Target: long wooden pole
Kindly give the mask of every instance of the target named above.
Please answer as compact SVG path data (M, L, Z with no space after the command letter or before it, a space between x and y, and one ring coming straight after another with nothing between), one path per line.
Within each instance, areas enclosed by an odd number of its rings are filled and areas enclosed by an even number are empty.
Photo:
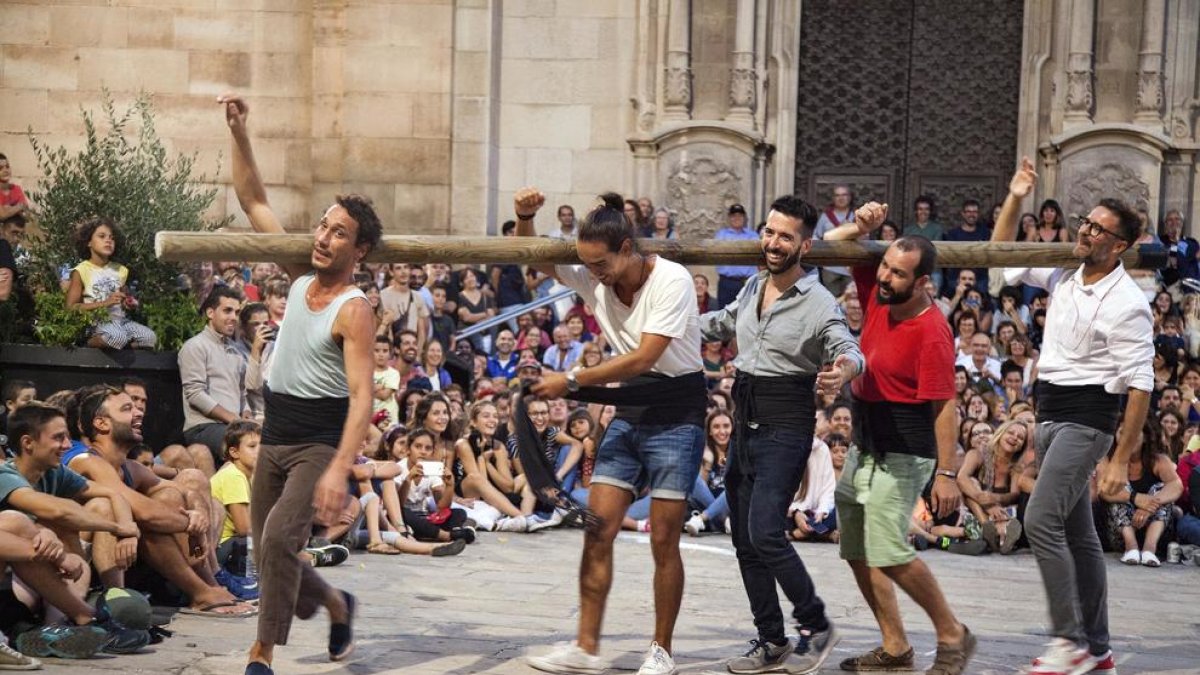
M577 264L574 242L532 237L485 237L388 235L366 260L377 262L472 264ZM156 234L155 251L160 260L177 262L222 261L302 263L310 261L313 241L311 234L262 234L239 232L208 233L163 231ZM1042 243L935 242L940 267L1073 267L1079 264L1072 254L1072 244ZM692 241L639 239L641 249L687 265L755 265L761 263L761 252L757 241L730 241L700 240ZM887 242L859 241L832 242L815 241L804 263L821 266L846 266L874 264L885 251ZM1122 257L1127 268L1151 269L1165 266L1166 256L1161 246L1135 246Z

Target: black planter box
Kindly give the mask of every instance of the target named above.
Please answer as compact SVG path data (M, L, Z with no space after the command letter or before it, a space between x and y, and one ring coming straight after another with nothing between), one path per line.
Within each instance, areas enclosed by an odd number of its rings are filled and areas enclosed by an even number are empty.
M36 384L39 398L45 399L57 391L104 383L116 385L123 377L135 376L146 381L149 401L143 425L145 442L158 451L168 444L181 441L183 420L181 385L176 352L154 352L127 349L118 351L87 348L66 348L4 343L0 348L0 379L28 379Z

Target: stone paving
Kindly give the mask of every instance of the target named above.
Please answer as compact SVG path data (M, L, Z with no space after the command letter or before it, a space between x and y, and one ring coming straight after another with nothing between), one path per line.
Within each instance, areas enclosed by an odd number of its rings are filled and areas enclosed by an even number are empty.
M327 622L324 616L294 625L291 644L278 650L275 668L280 675L301 673L534 674L518 657L573 637L577 611L576 571L582 534L569 530L526 535L485 534L461 556L444 560L410 556L383 557L357 553L342 567L325 570L327 578L359 596L358 649L348 664L330 664L325 657ZM961 618L980 636L980 647L969 672L980 674L1018 673L1045 643L1045 602L1031 554L970 558L930 551L923 554ZM1122 675L1141 673L1161 675L1200 674L1200 567L1169 565L1157 570L1122 566L1113 557L1109 565L1112 638ZM682 673L724 672L722 661L742 649L753 628L729 539L721 535L683 539L687 586L674 647ZM189 675L240 675L245 652L255 632L254 620L205 618L177 615L170 627L177 634L150 653L78 663L48 661L45 673L141 672ZM615 582L607 615L603 655L611 660L611 672L636 672L653 627L650 553L647 535L623 534L617 544ZM836 673L839 659L875 646L877 634L870 611L859 596L848 567L838 559L834 545L804 544L799 549L844 638L823 672ZM922 669L930 664L934 642L930 625L918 608L902 596L902 610Z

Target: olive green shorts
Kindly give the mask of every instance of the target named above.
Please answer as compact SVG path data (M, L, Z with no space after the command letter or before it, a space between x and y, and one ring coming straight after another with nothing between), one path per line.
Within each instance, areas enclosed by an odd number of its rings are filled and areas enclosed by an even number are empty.
M909 540L908 533L914 508L936 465L935 459L895 453L887 454L883 462L876 462L875 457L861 455L857 448L852 448L846 459L843 472L836 489L835 498L840 533L840 556L846 560L863 560L871 567L888 567L906 564L917 556Z

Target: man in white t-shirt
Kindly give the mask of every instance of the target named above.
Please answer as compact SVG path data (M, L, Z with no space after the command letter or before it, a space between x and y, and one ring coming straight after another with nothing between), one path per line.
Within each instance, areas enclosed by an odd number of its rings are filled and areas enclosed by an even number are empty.
M578 391L582 397L598 395L594 389L631 397L647 391L654 403L637 402L643 408L620 407L597 452L589 495L589 507L603 522L586 532L580 572L580 614L577 641L527 661L536 669L556 673L600 673L605 667L598 655L602 615L613 575L613 543L630 503L647 487L652 499L650 519L655 567L655 637L638 675L669 675L677 671L670 652L673 632L681 601L684 577L679 542L689 493L698 473L703 450L703 418L706 402L697 303L690 273L678 263L638 252L633 227L624 217L621 197L606 193L577 229L577 254L583 265L544 266L541 270L577 292L590 305L615 356L599 366L565 373L545 373L532 392L549 400ZM536 236L532 219L546 198L535 188L524 188L514 196L519 236ZM623 381L624 387L614 390L598 386ZM594 390L580 392L580 385Z

